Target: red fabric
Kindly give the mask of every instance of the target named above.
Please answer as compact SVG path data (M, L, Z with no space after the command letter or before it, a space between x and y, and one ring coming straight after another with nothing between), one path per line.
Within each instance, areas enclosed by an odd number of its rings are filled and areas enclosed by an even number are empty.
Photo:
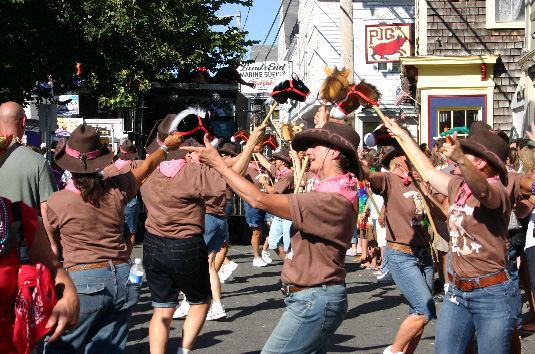
M20 263L15 241L10 254L8 258L0 254L0 322L2 325L2 331L0 331L0 353L5 354L16 354L17 352L13 344L13 337L15 318L15 313L14 309L17 292L17 273ZM29 248L33 242L36 230L37 222L37 215L34 209L25 204L21 203L22 214L22 218L25 234L25 238ZM11 208L11 204L8 199L2 198L6 204L10 217L10 223L12 219Z
M45 328L53 308L57 302L57 297L48 268L41 263L37 263L35 266L27 265L23 265L19 268L18 275L18 286L19 288L15 303L15 313L16 317L13 341L16 348L19 354L29 354L33 349L37 341L52 329Z

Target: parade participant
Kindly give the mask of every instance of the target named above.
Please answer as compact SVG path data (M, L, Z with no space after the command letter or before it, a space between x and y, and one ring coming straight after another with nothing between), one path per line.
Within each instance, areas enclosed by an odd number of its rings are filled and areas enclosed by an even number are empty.
M260 245L264 228L266 228L267 223L271 222L269 214L262 210L254 208L244 199L244 210L246 222L252 230L251 244L252 246L254 258L253 259L253 266L258 267L265 267L272 261L267 248L268 239L267 239L260 254ZM255 160L252 159L248 166L245 178L263 192L266 192L264 187L260 181L260 177L265 176L266 174L261 165ZM254 152L260 154L262 153L262 147L256 145Z
M384 354L397 353L413 353L418 344L426 324L436 318L436 311L432 296L433 277L434 275L432 257L429 245L430 236L424 224L425 211L422 199L416 184L419 177L413 170L404 153L399 146L391 148L380 162L391 172L376 172L364 167L364 176L370 183L373 190L384 198L387 247L384 251L388 269L391 273L396 284L409 304L409 316L402 322L392 345L385 349Z
M292 144L295 150L305 150L310 159L310 170L318 175L320 181L313 192L298 194L266 194L237 174L232 171L227 171L226 165L213 148L186 148L199 152L202 161L212 166L221 173L227 182L238 195L254 207L264 210L284 219L293 220L292 247L285 259L282 273L283 291L287 308L280 321L264 347L262 353L326 353L329 339L340 325L347 310L347 294L344 281L346 273L344 269L345 253L350 241L356 223L358 206L355 190L356 181L350 176L349 171L362 179L362 173L356 149L360 141L359 135L348 125L328 122L320 129L306 130L296 135Z
M265 176L262 176L258 179L268 194L288 194L293 193L294 187L294 174L291 168L292 163L289 150L283 146L278 152L274 152L271 157L273 164L268 161L262 154L255 154L258 160L274 179L273 187L267 183ZM287 220L274 216L270 225L269 240L269 248L275 251L280 258L284 259L290 248L290 229L292 224L291 220Z
M218 271L221 282L224 283L231 275L233 271L237 268L238 264L229 260L226 256L228 252L229 244L228 222L233 210L233 199L232 201L233 194L232 189L227 184L226 195L226 206L225 211L227 222L227 237L220 250L216 255L215 264ZM226 160L237 156L237 145L230 143L225 143L218 151L222 158Z
M204 240L205 197L224 194L226 185L219 173L205 165L196 163L186 163L185 158L186 152L182 150L168 154L166 159L147 180L141 189L143 199L148 211L144 241L144 264L153 306L153 314L149 327L149 336L150 350L152 354L164 354L169 336L171 323L178 301L179 292L184 292L190 307L182 328L182 339L179 353L187 352L192 349L195 341L204 324L210 306L211 294L207 244ZM205 111L188 108L177 115L171 114L155 124L146 144L146 149L150 156L161 150L161 142L176 130L176 118L192 112L198 116L205 117ZM249 156L261 131L257 129L245 149L249 155L239 161L231 168L240 171L246 168Z
M457 164L452 177L435 169L429 160L423 158L423 154L405 131L392 121L389 127L390 131L401 139L409 151L420 164L432 187L442 194L448 196L450 206L448 220L450 230L448 279L450 285L441 309L436 332L436 353L464 353L474 333L477 333L479 353L509 353L512 332L516 319L516 302L519 295L508 274L507 265L507 226L511 209L509 197L504 186L508 181L507 171L504 162L508 152L508 145L494 130L480 129L472 133L468 139L459 140L455 132L449 143L444 144L445 155Z
M107 178L126 173L139 166L142 161L137 160L138 156L137 149L131 140L127 139L122 142L119 148L115 161L104 169L104 178ZM129 258L135 243L135 239L137 228L137 224L141 206L136 195L130 202L126 206L124 212L124 231L127 243Z
M45 224L47 230L63 248L64 265L77 288L80 299L80 321L70 334L65 335L53 343L46 343L45 353L57 353L76 352L85 346L87 352L106 352L123 353L125 348L133 305L138 301L141 285L128 282L130 267L128 260L127 243L122 233L124 218L122 212L127 204L137 192L143 181L158 165L166 155L166 151L159 151L151 156L139 167L127 173L104 180L98 173L111 162L113 157L111 149L101 143L99 134L92 126L83 124L75 129L66 143L58 144L54 158L59 167L72 172L73 177L64 190L52 194L47 202ZM164 148L171 150L177 149L183 137L171 136L164 140Z

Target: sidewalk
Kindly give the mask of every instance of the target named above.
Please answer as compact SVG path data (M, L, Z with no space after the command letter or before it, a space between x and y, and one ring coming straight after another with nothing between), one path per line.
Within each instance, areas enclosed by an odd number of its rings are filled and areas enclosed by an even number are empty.
M230 246L229 258L239 264L233 275L222 287L222 302L225 306L228 317L217 321L207 321L196 343L194 353L220 354L259 353L284 311L284 299L280 290L280 276L282 263L272 251L273 263L260 269L252 266L252 251L250 246ZM349 309L345 320L332 338L329 353L382 353L385 348L392 343L400 324L408 315L408 306L394 284L382 285L376 283L376 277L371 270L359 269L357 264L352 261L352 257L347 257L346 267L348 274L346 279L349 298ZM149 353L148 336L148 327L151 317L152 309L147 286L144 281L139 303L135 306L126 350L126 354L140 354ZM436 321L432 321L426 327L416 353L424 354L434 353L434 337ZM180 343L180 332L184 320L173 320L168 349L168 354L175 354ZM535 353L535 336L531 335L522 339L522 352L526 354ZM136 245L131 258L141 257L142 251L141 245ZM439 312L441 303L437 303L437 312ZM528 312L525 306L524 313Z

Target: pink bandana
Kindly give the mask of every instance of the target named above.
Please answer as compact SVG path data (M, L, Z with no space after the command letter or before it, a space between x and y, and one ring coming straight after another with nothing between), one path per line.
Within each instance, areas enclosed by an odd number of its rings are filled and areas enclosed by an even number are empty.
M259 171L259 170L255 163L251 162L249 162L248 167L249 167L257 171Z
M454 205L461 206L465 205L468 198L472 195L472 191L471 190L467 184L466 181L463 181L460 189L455 199L456 200L454 204ZM499 182L499 178L500 177L496 176L487 179L488 184L489 183L497 183ZM460 196L464 190L464 194L461 198Z
M79 189L77 189L72 178L71 177L65 186L65 189L80 195L81 193Z
M176 160L164 161L160 163L160 164L157 168L162 174L168 178L174 178L178 172L182 169L185 164L187 163L185 159L178 159Z
M114 164L118 170L120 170L131 161L129 160L117 159L114 163Z
M409 183L408 176L408 172L404 171L403 172L401 168L396 168L391 172L395 175L402 179L403 184L407 185Z
M293 170L287 167L286 166L283 170L279 171L277 171L277 175L276 178L277 180L280 179L281 176L285 174L292 173L293 173Z
M358 200L357 187L357 183L355 179L351 177L349 173L328 178L320 182L315 186L314 191L319 192L324 192L335 193L339 194L343 196L350 201L354 209L357 214L359 209Z

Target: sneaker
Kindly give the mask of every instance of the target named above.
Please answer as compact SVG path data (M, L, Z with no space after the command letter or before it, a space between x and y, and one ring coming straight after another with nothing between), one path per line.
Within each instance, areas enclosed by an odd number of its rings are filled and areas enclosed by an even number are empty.
M271 264L272 263L272 259L268 251L262 251L262 253L261 257L263 261L267 264Z
M238 266L238 264L236 262L232 261L230 261L230 263L226 265L225 264L225 268L228 268L231 272L235 270Z
M391 346L387 347L384 351L383 354L404 354L404 352L400 352L394 353L391 351L391 347L393 346Z
M173 315L173 318L176 319L182 319L186 317L188 313L190 308L190 304L185 300L183 300L180 305L176 310Z
M351 249L351 248L346 251L346 256L357 256L357 250L355 249Z
M377 277L377 282L380 283L390 283L394 282L393 278L391 274L391 272L387 272Z
M223 269L218 272L218 276L221 284L224 284L226 280L230 277L231 273L226 271L225 272L221 271L225 269L221 268Z
M224 307L221 303L222 302L213 302L210 308L206 318L207 321L216 320L221 318L226 317L226 313Z
M258 267L263 267L267 266L267 263L261 258L254 258L253 262L253 266Z

